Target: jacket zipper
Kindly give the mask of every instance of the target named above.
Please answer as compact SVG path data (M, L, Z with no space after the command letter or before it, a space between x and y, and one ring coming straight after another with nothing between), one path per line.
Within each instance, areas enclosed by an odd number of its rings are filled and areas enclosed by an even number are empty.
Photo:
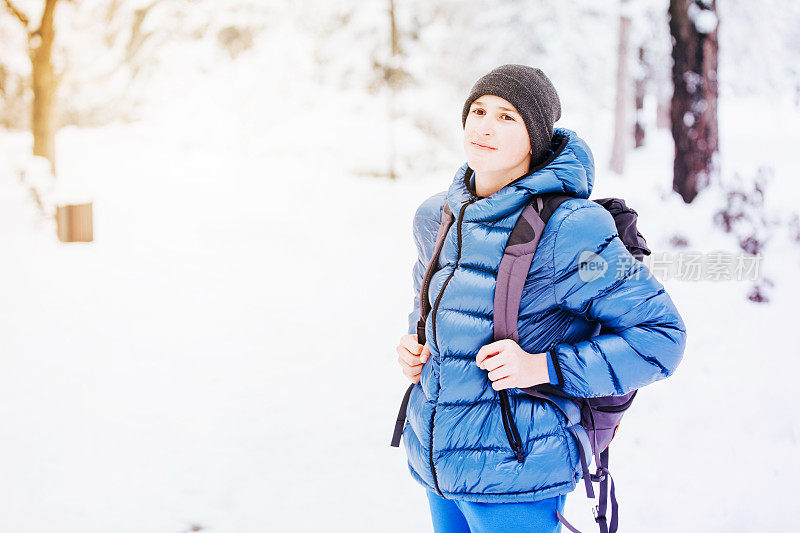
M432 339L438 350L438 343L436 335L436 317L441 299L446 288L456 271L460 261L462 241L462 226L465 210L471 204L480 199L476 197L472 197L461 207L457 224L457 253L456 262L452 272L448 276L439 292L435 301L431 312L432 330ZM433 450L433 441L434 421L436 410L436 404L434 404L431 416L430 423L429 460L430 466L435 488L438 494L443 498L446 498L439 487L434 463Z
M512 415L508 395L506 390L500 390L499 393L502 418L506 435L509 443L516 456L518 462L522 463L524 460L524 454L520 436Z
M512 415L509 398L506 389L499 391L502 420L507 439L511 448L514 452L517 459L520 463L524 461L524 455L521 437ZM553 343L545 353L551 349L557 343Z

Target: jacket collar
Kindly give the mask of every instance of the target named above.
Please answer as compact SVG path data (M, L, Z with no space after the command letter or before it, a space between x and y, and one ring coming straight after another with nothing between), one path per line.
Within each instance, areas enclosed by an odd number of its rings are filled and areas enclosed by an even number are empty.
M563 128L555 128L551 145L544 159L527 173L511 182L488 197L480 197L475 194L474 183L474 173L467 163L463 164L456 173L447 194L447 201L455 214L466 201L475 200L469 212L468 220L498 220L506 217L519 209L535 195L549 193L559 193L579 198L588 198L592 189L594 178L594 163L593 156L587 144L573 131Z

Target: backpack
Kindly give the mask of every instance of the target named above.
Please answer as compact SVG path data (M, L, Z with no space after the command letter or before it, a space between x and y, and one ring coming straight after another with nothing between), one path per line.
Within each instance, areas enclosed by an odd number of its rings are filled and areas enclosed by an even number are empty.
M587 398L568 397L559 389L549 384L542 384L537 386L519 389L530 395L551 403L570 421L568 403L578 406L580 414L580 425L585 431L583 438L573 424L569 428L578 445L587 497L596 498L592 482L600 483L599 502L593 509L594 517L602 533L616 533L618 526L618 508L613 481L609 471L609 444L613 440L623 415L632 403L638 390L634 390L624 395ZM570 197L562 194L535 195L522 211L507 241L497 276L494 303L494 341L509 338L519 342L517 327L519 306L523 289L539 240L553 212ZM617 197L593 200L612 214L619 237L630 253L639 261L651 253L644 238L636 228L637 213ZM430 312L429 287L431 279L436 270L446 234L455 220L449 205L445 202L431 260L427 267L420 290L420 318L417 324L417 337L419 344L425 344L425 323ZM519 461L523 461L522 441L513 419L507 390L498 391L504 428L507 438ZM398 447L402 436L409 397L415 384L410 384L401 403L390 446ZM573 533L579 533L557 510L557 518ZM594 474L589 472L587 454L591 453L595 460L596 470ZM610 487L611 519L607 520L606 513Z

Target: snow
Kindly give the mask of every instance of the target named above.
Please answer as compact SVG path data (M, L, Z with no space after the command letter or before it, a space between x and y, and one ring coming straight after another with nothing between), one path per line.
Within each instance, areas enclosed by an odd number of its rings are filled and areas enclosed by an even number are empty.
M387 155L386 95L359 90L318 85L303 54L315 47L297 37L297 64L260 43L242 60L218 63L200 78L185 64L149 87L148 105L139 122L62 128L57 136L58 181L52 184L43 174L42 161L28 156L32 140L26 132L0 130L0 295L0 437L4 452L0 458L0 530L27 532L181 532L196 526L212 532L311 531L432 531L424 491L409 476L403 450L389 447L390 435L405 386L394 352L411 306L411 272L415 251L410 231L414 209L424 198L447 187L460 163L460 85L428 80L404 94L396 130L403 180L381 178ZM790 336L800 285L796 278L800 253L784 231L778 231L766 247L762 273L776 283L767 305L746 300L752 282L662 280L688 325L688 347L675 376L642 389L612 445L611 461L624 531L781 531L794 522L792 492L800 470L795 459L800 441L800 418L793 409L800 354ZM736 240L713 225L713 213L721 207L720 184L714 183L687 207L671 189L673 146L669 133L647 125L646 147L629 153L623 176L609 172L612 98L606 108L595 108L588 96L595 88L574 83L563 69L553 82L563 89L561 126L577 131L593 150L598 171L593 197L621 196L639 212L640 228L652 249L663 253L737 251ZM791 96L722 94L719 107L722 179L751 176L764 164L774 169L764 202L784 219L795 212L796 145L800 142L800 113ZM53 221L37 211L29 186L39 190L48 210L57 202L90 197L94 205L94 243L58 242ZM583 531L596 530L586 498L579 489L568 496L565 516ZM654 117L655 101L648 95L644 116ZM670 244L675 235L689 241L685 249ZM291 38L290 29L282 28L278 38Z
M693 3L688 6L688 14L689 18L693 23L697 32L703 34L712 33L717 28L718 22L717 14L709 9L702 9L697 4Z

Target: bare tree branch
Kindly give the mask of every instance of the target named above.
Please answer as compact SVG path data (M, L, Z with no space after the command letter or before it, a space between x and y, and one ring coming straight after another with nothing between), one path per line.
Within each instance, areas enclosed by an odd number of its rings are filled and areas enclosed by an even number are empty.
M26 15L12 4L10 0L4 0L5 4L12 14L18 18L25 27L26 29L30 30L30 24L29 20Z

